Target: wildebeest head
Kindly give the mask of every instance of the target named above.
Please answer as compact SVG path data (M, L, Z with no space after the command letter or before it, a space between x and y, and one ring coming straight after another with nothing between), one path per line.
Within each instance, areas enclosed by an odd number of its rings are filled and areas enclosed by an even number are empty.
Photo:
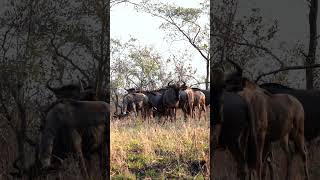
M126 93L133 93L137 92L136 88L128 88L130 89L124 89L128 92Z
M60 87L61 88L55 88L50 86L48 81L46 85L47 88L54 93L57 99L68 98L75 99L79 99L80 97L81 87L77 85L72 84Z
M186 84L184 81L182 85L177 84L179 83L172 84L172 81L170 81L167 86L167 92L170 92L173 96L176 101L180 100L179 99L179 91L182 89L186 89Z
M92 101L96 101L100 100L103 101L108 102L109 92L109 90L107 89L101 89L97 95L96 91L95 88L94 88L91 86L86 84L80 80L79 83L79 85L74 84L68 85L63 86L58 88L54 88L49 85L49 81L47 82L46 87L54 93L57 99L62 99L64 98L78 100ZM87 85L85 88L83 84Z
M180 90L184 88L185 87L185 83L182 83L184 84L180 86L178 83L174 84L173 85L171 80L166 88L166 89L163 94L163 105L168 108L169 107L177 107L179 102L180 96L179 94Z
M236 69L236 71L234 72L232 72L226 76L225 81L225 87L227 91L233 92L237 92L242 90L243 88L243 79L242 70L240 66L234 62L230 60L229 61Z

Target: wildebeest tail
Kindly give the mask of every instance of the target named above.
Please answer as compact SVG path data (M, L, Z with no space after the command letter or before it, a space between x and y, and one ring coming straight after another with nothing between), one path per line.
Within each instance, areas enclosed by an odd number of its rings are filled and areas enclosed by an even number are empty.
M248 120L248 124L249 132L248 141L246 149L246 153L245 155L248 165L250 168L254 168L256 164L257 160L257 144L258 146L257 140L256 121L258 115L256 111L253 109L254 105L252 104L250 105L248 105L248 115L249 113Z

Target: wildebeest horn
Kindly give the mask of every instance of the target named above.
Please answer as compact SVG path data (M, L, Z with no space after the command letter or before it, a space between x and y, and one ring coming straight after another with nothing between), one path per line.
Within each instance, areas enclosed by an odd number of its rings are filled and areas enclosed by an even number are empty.
M236 68L237 72L239 72L241 74L243 70L242 69L240 66L240 65L228 58L227 59L228 63L229 62Z
M172 79L169 83L168 81L168 86L170 86L170 85L173 80Z
M182 84L183 87L186 86L186 82L185 81L181 81L183 82L183 86Z

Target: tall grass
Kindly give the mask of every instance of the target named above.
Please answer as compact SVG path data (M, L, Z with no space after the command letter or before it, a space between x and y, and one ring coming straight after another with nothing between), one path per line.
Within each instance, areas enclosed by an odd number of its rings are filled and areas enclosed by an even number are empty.
M135 121L123 120L111 121L111 171L112 179L141 179L150 178L154 179L177 178L190 178L203 179L208 177L209 157L209 123L203 120L199 121L191 118L187 123L178 117L177 122L168 122L162 125L153 122L149 124L138 119Z

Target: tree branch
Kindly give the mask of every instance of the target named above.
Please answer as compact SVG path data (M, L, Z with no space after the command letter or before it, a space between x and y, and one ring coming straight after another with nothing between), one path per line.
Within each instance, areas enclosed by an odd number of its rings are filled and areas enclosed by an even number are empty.
M315 64L313 65L306 65L294 66L281 68L273 71L261 74L256 78L255 82L257 82L263 77L269 75L278 73L283 71L294 70L304 69L313 68L319 68L320 66L320 64Z
M259 45L253 44L249 42L246 39L245 41L247 42L239 42L231 39L227 37L230 42L240 45L245 46L251 47L253 48L262 50L268 54L279 63L281 67L284 67L284 64L282 60L277 56L269 49L266 47ZM222 38L226 38L225 35L217 34L212 34L212 36Z
M55 45L53 41L54 41L54 37L52 38L51 38L50 42L55 51L56 54L60 57L61 57L67 61L74 67L89 81L90 81L90 77L86 74L86 72L74 63L72 59L71 59L67 56L66 56L59 52L59 50Z
M171 21L167 20L167 19L160 16L156 16L159 17L160 17L173 25L184 35L182 36L185 36L190 44L196 49L205 60L209 61L209 59L204 54L201 50L193 41L181 28L177 25L171 17L169 17Z

